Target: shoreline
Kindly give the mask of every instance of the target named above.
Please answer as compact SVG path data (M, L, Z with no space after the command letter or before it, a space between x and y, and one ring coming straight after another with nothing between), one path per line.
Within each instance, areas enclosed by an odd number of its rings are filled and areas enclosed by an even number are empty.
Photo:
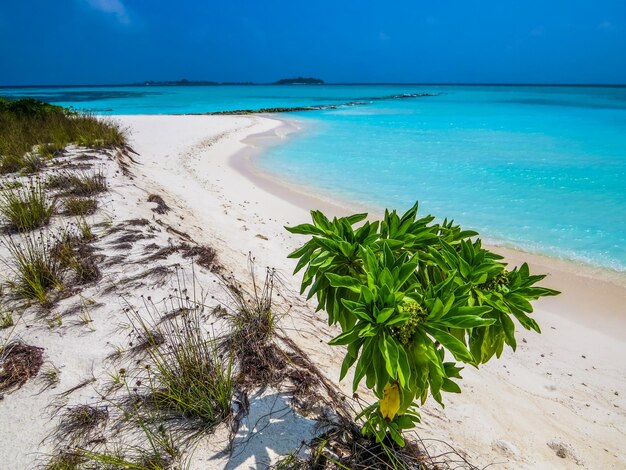
M526 261L531 267L531 271L548 274L544 283L548 287L561 291L568 291L567 304L563 305L563 296L541 299L539 304L542 308L553 309L564 306L576 321L588 327L599 330L621 340L626 339L626 273L577 261L529 251L504 244L484 242L485 247L504 256L504 261L515 267ZM278 127L261 133L249 135L242 140L246 147L231 155L228 162L231 167L259 188L304 210L319 209L331 216L342 216L358 212L367 212L372 219L382 218L383 212L347 199L336 198L313 187L301 187L289 183L277 176L262 169L258 162L268 148L277 145L292 134L303 131L297 120L269 115L265 117L280 122ZM601 305L607 321L601 325L593 318L584 313ZM484 241L484 234L478 234Z

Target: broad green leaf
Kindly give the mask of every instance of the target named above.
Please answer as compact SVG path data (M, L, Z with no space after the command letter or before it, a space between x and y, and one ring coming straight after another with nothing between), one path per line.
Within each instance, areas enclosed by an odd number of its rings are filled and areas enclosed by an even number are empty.
M460 361L472 364L474 363L474 358L471 353L462 342L449 333L439 329L431 327L426 327L427 332L432 335L435 339L441 343L441 345L451 352L456 359Z
M350 276L343 276L330 273L326 273L326 277L327 277L329 281L331 286L336 287L343 287L348 289L356 293L360 293L362 284L362 282L355 278Z
M446 316L436 321L436 324L439 325L451 328L461 328L459 329L473 328L490 325L496 322L496 320L492 318L484 318L472 315L455 315L453 316Z

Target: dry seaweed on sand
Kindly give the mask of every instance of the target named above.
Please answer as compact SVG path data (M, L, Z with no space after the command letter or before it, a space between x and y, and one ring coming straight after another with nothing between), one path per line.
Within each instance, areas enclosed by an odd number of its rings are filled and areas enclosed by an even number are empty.
M274 470L334 470L339 469L370 470L450 470L454 469L479 470L447 442L436 440L438 452L428 452L428 441L417 438L412 440L408 438L406 447L400 447L392 441L380 443L363 435L359 426L351 418L323 417L319 421L321 433L292 453L283 457L270 467Z
M54 437L57 442L74 446L80 443L84 443L92 439L97 431L103 429L109 418L109 414L108 407L104 405L94 405L82 404L65 408L60 417L59 422L54 432Z
M148 202L156 203L156 207L151 209L158 214L165 214L171 210L169 206L165 202L161 196L154 194L150 194L148 197Z
M217 253L215 249L209 246L204 245L194 246L190 246L184 243L181 248L183 249L183 258L192 257L196 264L211 271L219 271L220 267L216 262Z
M30 378L35 376L39 371L44 362L43 357L43 348L38 347L26 344L21 341L11 341L0 352L0 394L12 391L21 388Z

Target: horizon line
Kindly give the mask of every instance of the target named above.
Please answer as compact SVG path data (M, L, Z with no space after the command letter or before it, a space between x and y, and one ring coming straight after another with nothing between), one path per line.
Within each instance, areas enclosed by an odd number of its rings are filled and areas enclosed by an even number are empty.
M379 86L383 85L406 86L482 86L525 87L610 87L617 88L626 87L626 83L617 84L599 83L527 83L465 82L329 82L321 84L278 84L274 82L263 83L261 82L215 82L208 80L189 80L189 84L178 84L179 80L171 80L153 81L149 80L145 82L105 84L48 84L26 85L0 85L0 89L7 88L70 88L74 87L78 88L93 87L148 87L153 86L157 87L176 86L184 87L203 86L314 86L353 86L357 85L364 86ZM145 84L148 82L159 83L173 83L168 85L153 85ZM205 82L207 85L197 84L193 83Z

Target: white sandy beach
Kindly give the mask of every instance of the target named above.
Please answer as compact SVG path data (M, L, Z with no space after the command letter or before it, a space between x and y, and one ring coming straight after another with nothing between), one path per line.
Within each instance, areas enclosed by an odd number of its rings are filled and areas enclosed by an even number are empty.
M17 335L33 345L45 347L45 359L62 370L54 393L65 391L93 376L96 380L72 393L60 406L93 402L115 365L107 358L117 346L128 344L127 320L121 311L125 301L141 306L141 295L165 298L175 262L189 267L190 261L176 254L168 262L168 271L160 277L145 273L155 265L143 261L151 243L165 248L188 238L216 249L220 264L244 279L250 252L259 267L276 267L287 288L286 297L293 306L281 325L333 383L337 381L343 350L326 344L338 331L327 326L323 312L315 313L315 305L298 296L299 278L291 275L296 262L285 257L304 240L287 232L283 226L309 222L308 209L321 209L336 216L362 208L318 197L305 188L294 188L258 171L254 163L264 145L276 145L297 127L297 123L286 124L270 116L116 116L116 120L129 130L129 144L136 152L130 178L120 172L114 159L103 160L110 189L102 198L103 214L94 217L97 248L112 259L122 254L114 227L124 227L125 233L145 235L124 252L124 262L103 267L103 279L80 294L82 299L89 299L92 322L78 321L78 314L63 314L74 307L63 301L46 321L30 311L16 326ZM428 447L441 448L437 441L447 441L479 467L510 469L550 469L561 468L620 469L626 466L626 366L621 359L626 356L626 287L623 278L586 267L507 249L500 249L510 261L529 260L533 271L550 274L543 284L563 291L560 296L537 302L535 317L544 331L539 335L521 330L516 354L507 349L500 360L494 360L479 370L464 369L461 395L446 394L446 409L428 401L416 432ZM236 441L244 442L253 434L244 430L272 417L272 423L231 456L223 454L227 432L221 428L214 436L199 443L189 468L264 468L271 459L298 447L301 441L313 437L314 422L285 411L285 397L271 393L258 400ZM53 450L53 439L44 440L54 429L49 390L42 394L39 378L0 400L0 468L17 469L32 468L38 457ZM214 273L198 268L196 277L204 293L219 295ZM168 214L156 215L146 200L148 194L159 194L172 209ZM149 220L149 225L134 232L129 220ZM339 385L347 395L352 395L348 378ZM266 415L274 407L276 415Z
M536 304L536 318L544 331L540 336L523 330L516 355L506 350L501 360L495 360L478 370L465 369L461 396L447 394L445 411L430 402L423 411L423 422L418 431L423 439L444 439L463 450L477 466L496 464L493 468L572 468L577 464L584 468L624 468L626 464L626 366L621 360L626 354L626 289L620 277L608 278L592 269L560 261L503 249L509 260L527 259L535 271L549 273L544 285L562 290L562 295ZM277 120L261 117L161 116L126 116L117 118L131 129L131 145L140 155L137 185L160 191L186 213L181 225L195 236L218 248L234 269L244 266L248 252L252 252L260 264L277 267L294 289L300 284L291 274L295 263L285 256L303 241L286 232L282 227L309 221L307 208L323 208L332 213L343 213L342 202L333 206L306 193L294 193L293 188L277 186L271 180L255 172L250 160L255 158L254 147L260 146L273 132L275 141L290 131ZM341 352L324 344L335 332L326 327L324 318L310 309L286 321L296 324L301 333L294 336L316 359L330 379L336 380ZM255 140L247 137L260 133L264 138Z

